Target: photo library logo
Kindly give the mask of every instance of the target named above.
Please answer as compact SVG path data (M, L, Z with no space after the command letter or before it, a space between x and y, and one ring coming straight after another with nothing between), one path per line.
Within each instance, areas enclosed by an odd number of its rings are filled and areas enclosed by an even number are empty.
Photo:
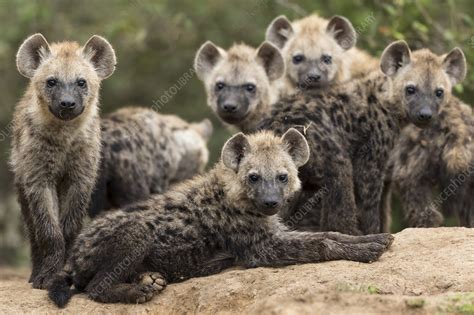
M143 252L143 247L139 247L136 248L128 255L119 262L116 265L112 270L108 272L101 282L89 293L90 297L94 299L99 296L107 290L111 288L115 283L119 282L123 282L124 275L126 275L130 272L129 267L131 266L132 262L136 260Z
M426 209L428 215L432 214L435 211L437 211L443 203L449 198L453 196L456 192L474 173L474 163L470 163L467 169L459 174L455 178L451 179L449 185L445 188L442 191L429 205Z
M157 112L163 108L184 86L186 86L189 81L194 77L196 72L194 68L192 67L179 77L175 84L170 87L158 98L153 101L152 109Z
M341 45L344 49L347 49L351 47L354 42L357 42L357 40L361 35L367 31L368 27L374 23L375 23L376 19L375 15L374 17L374 12L372 11L358 24L355 27L355 39L351 36L347 36L342 40Z
M0 142L2 142L8 139L12 135L13 127L13 122L10 122L4 129L0 131Z
M330 190L325 186L323 186L309 199L305 202L301 208L300 208L286 220L285 220L284 224L290 229L295 229L299 222L311 211L316 207L316 205L320 203L322 199Z

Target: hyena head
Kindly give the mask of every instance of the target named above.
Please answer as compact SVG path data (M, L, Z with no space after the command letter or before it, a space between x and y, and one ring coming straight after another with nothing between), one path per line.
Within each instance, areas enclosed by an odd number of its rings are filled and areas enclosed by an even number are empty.
M455 48L447 54L440 56L436 55L427 49L418 50L412 53L405 41L398 41L389 45L382 54L380 64L382 72L389 77L391 87L390 92L393 100L401 105L404 112L412 123L419 127L426 127L433 121L437 119L439 111L449 100L452 87L463 80L466 74L466 62L465 57L461 49Z
M203 172L209 160L209 151L207 147L207 143L211 137L213 132L213 127L211 122L208 118L198 123L190 123L187 128L178 128L172 133L177 146L176 150L180 151L181 158L179 159L179 163L176 174L173 178L173 182L181 181L190 178L195 175Z
M194 66L198 77L204 82L207 94L208 104L221 120L230 124L237 124L241 123L260 106L269 105L271 93L270 83L284 75L284 61L278 49L266 41L257 49L242 44L232 46L227 52L209 41L202 45L196 55Z
M344 71L347 71L344 66L344 53L355 45L356 41L356 33L350 21L343 17L339 16L334 16L328 21L316 15L313 15L292 23L284 16L277 17L268 27L266 33L266 40L271 42L281 49L286 63L286 77L293 86L304 89L311 88L323 88L332 83L342 81Z
M290 128L282 137L278 137L269 132L261 132L251 135L237 134L227 141L222 150L221 158L224 165L233 172L231 183L226 183L240 202L245 202L252 208L266 215L273 215L283 208L292 196L300 189L301 185L298 175L298 169L308 161L310 153L308 144L304 136L295 129Z
M63 121L73 120L84 112L97 110L96 105L99 91L100 81L111 75L115 69L116 59L112 46L103 38L99 36L92 36L82 48L76 42L63 42L50 45L41 34L35 34L26 39L19 49L17 55L17 67L20 73L31 80L31 85L34 90L40 112L48 117L52 116Z

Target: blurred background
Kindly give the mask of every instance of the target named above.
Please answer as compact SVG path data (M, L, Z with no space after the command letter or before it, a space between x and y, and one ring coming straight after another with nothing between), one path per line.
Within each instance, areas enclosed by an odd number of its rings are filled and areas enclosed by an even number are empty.
M328 18L336 14L345 16L351 20L359 35L357 46L378 56L386 45L396 39L406 39L412 48L428 47L438 53L446 52L455 46L461 47L466 55L470 66L474 65L474 6L471 0L447 1L416 0L376 1L354 0L350 1L278 0L214 0L204 1L182 0L84 0L80 1L66 0L1 0L0 5L0 18L2 22L0 39L0 264L23 265L28 264L28 245L23 236L20 214L12 184L13 180L7 164L11 134L10 123L15 105L29 82L16 71L15 54L22 41L30 34L42 32L49 41L75 40L84 43L92 34L99 34L107 38L115 48L118 59L117 69L113 76L103 82L101 102L103 114L123 106L137 104L150 107L155 103L161 104L162 113L174 113L192 122L207 117L213 120L215 131L210 147L212 152L210 165L216 161L221 147L230 134L213 115L206 105L205 91L191 69L195 52L204 41L211 40L218 45L227 48L234 42L243 42L257 47L263 40L266 28L274 17L283 14L293 20L315 12ZM474 96L474 71L468 70L468 76L464 83L456 87L456 94L469 104ZM394 216L392 231L399 231L405 226L398 212ZM178 82L180 78L189 74L193 77L181 86ZM177 93L171 94L169 90L175 84L180 87ZM447 224L453 223L448 217Z

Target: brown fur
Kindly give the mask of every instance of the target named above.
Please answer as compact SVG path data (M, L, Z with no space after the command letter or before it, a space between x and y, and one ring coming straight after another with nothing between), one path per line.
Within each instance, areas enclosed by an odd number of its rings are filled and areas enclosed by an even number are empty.
M286 184L281 183L280 197L290 200L299 187L297 168L308 160L309 150L304 137L295 130L291 128L284 136L276 137L268 131L245 137L241 132L227 142L222 151L222 160L206 175L197 177L176 187L168 192L131 207L132 212L117 211L96 220L79 236L74 252L65 271L58 275L49 290L49 297L60 307L65 306L71 296L70 286L71 281L77 289L85 292L94 300L107 303L144 303L163 289L166 282L178 282L189 278L217 273L230 266L237 265L249 268L264 266L276 267L294 264L343 259L364 262L375 261L390 245L394 238L387 234L354 237L335 233L316 233L288 231L274 214L278 209L271 210L258 207L260 195L256 188L259 184L249 181L253 173L261 175L260 181L268 184L275 181L284 171L288 176Z
M31 248L33 270L30 280L35 288L44 288L52 275L63 267L68 251L81 227L95 182L100 156L100 123L98 115L98 104L100 81L114 72L115 56L109 43L100 37L94 35L84 47L72 42L57 43L50 46L41 34L36 34L27 39L20 48L17 57L17 64L20 72L31 79L28 89L16 107L13 120L13 137L10 163L14 174L23 216L27 227ZM66 97L78 103L72 110L61 109L61 101ZM67 84L74 93L64 92L61 88ZM76 86L81 78L88 84L83 87ZM48 82L54 78L57 83L50 87ZM81 113L75 112L77 108L83 108Z
M354 47L356 40L356 33L349 21L345 18L336 16L329 20L314 14L299 20L291 22L284 16L277 17L269 26L267 30L266 39L281 49L286 65L286 75L277 83L282 95L292 94L307 88L322 88L346 82L354 78L358 78L366 75L378 67L378 60L365 52ZM322 77L321 82L309 87L303 85L311 83L304 77L313 71L316 67L320 68ZM324 64L321 58L324 55L330 56L333 61L329 64ZM292 58L297 55L305 57L301 63L295 64Z
M173 184L192 177L203 171L208 161L209 153L206 144L212 133L212 123L207 119L199 123L189 123L173 115L162 115L151 109L136 107L128 107L119 110L108 115L102 119L102 165L97 186L92 197L93 201L88 214L95 215L106 209L122 207L130 203L145 199L151 194L163 193Z
M277 48L266 42L256 49L243 44L234 45L226 51L208 41L200 47L196 55L195 68L199 78L203 81L207 94L207 103L216 114L227 124L234 125L241 131L248 131L255 130L255 125L259 120L262 114L269 111L270 104L277 100L276 89L271 85L284 74L284 62ZM217 91L216 86L220 83L224 84L224 89L231 88L235 90L229 92L229 99L236 98L232 101L239 106L239 110L234 115L227 117L220 113L224 96L222 92ZM256 90L252 93L245 91L246 84L254 84Z

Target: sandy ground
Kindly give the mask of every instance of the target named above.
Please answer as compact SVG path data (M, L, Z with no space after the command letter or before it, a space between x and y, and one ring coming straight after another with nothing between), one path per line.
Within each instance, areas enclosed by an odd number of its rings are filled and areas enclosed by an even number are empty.
M407 229L395 235L395 241L390 250L381 257L380 261L370 264L342 261L294 266L279 269L263 268L248 270L233 270L209 277L192 279L183 283L169 285L165 291L146 304L138 305L104 305L90 301L83 295L75 295L63 313L95 314L99 313L132 314L177 314L200 313L279 314L420 314L446 313L474 314L474 229L458 228L439 228L435 229ZM31 313L56 313L57 309L47 300L45 291L31 289L27 282L28 270L0 269L0 313L14 314Z

